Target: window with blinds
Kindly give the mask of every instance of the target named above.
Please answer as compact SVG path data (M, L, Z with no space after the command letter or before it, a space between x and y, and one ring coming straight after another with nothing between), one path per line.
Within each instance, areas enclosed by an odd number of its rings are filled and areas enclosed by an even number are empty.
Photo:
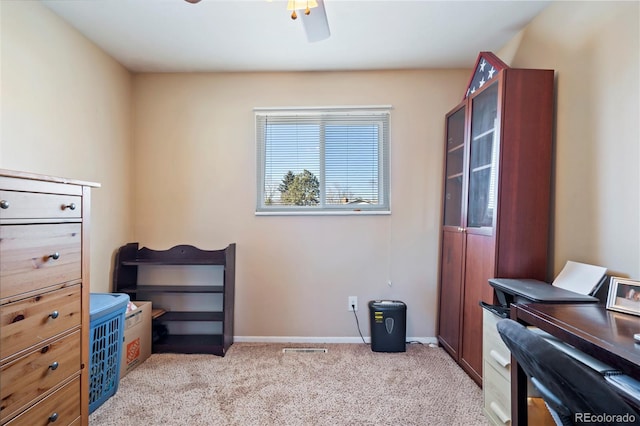
M257 175L257 213L342 212L389 212L389 123L390 107L358 107L354 108L312 109L256 109Z

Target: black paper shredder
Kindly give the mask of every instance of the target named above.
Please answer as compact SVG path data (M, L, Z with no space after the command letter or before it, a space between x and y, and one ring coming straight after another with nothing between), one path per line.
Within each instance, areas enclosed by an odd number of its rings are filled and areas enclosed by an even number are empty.
M371 349L375 352L406 352L406 304L400 301L392 300L375 300L369 302L371 337Z

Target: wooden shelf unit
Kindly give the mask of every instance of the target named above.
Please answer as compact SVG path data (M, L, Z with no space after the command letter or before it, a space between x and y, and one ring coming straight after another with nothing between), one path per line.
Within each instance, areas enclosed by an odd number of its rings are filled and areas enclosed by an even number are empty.
M223 356L233 342L234 296L235 280L235 242L220 250L203 250L190 245L178 245L166 250L155 250L144 247L139 249L139 243L129 243L120 248L116 254L113 281L113 290L117 292L129 294L132 300L151 300L154 304L154 326L163 323L192 322L214 322L221 323L222 332L214 332L199 334L168 334L152 344L154 353L170 352L175 353L209 353ZM211 285L192 285L185 283L170 285L155 285L151 283L138 283L139 267L150 268L169 265L176 266L223 266L223 283ZM189 309L173 310L162 305L156 306L155 299L168 294L180 295L217 294L222 295L222 310L201 310Z
M524 277L547 281L550 220L552 150L553 130L554 70L511 69L491 52L482 52L479 56L464 99L445 116L445 141L439 283L438 341L446 350L478 384L482 384L483 351L482 330L483 312L478 302L494 303L494 293L487 280L494 277L513 278Z

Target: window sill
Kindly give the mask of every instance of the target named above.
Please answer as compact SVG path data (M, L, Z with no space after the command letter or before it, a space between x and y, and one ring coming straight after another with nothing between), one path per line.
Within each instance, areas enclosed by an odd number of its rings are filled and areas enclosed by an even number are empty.
M391 215L391 210L341 210L331 211L327 210L317 211L285 211L279 210L277 211L259 211L255 212L255 216L348 216L367 215L365 216L374 215Z

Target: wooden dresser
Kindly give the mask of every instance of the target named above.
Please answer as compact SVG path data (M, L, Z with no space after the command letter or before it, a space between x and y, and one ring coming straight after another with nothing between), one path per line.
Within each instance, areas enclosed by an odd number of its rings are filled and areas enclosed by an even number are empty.
M88 425L89 331L89 232L90 188L100 186L94 183L0 169L0 425L45 425L52 422L58 425Z

